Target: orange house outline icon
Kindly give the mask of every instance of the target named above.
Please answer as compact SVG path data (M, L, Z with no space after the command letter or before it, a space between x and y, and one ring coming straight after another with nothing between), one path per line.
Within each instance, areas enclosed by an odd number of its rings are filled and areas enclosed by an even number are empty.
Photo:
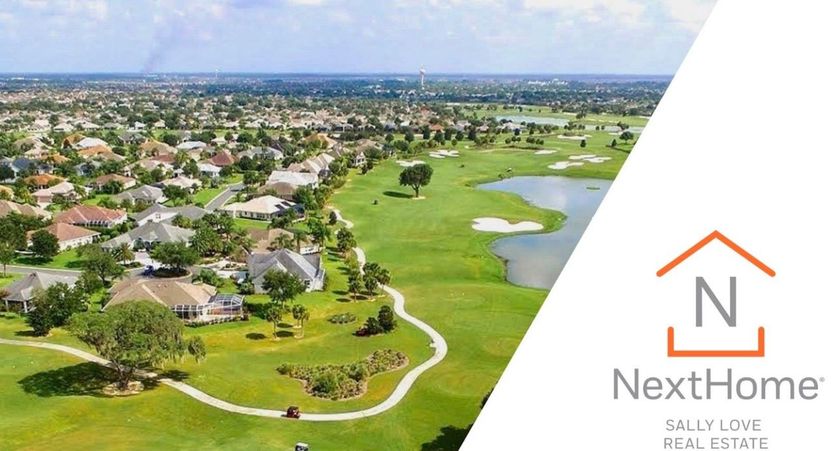
M677 266L714 240L718 240L769 276L774 277L776 272L744 249L718 231L716 230L704 238L657 271L657 277L662 277ZM674 327L669 327L667 339L668 347L668 357L765 357L765 327L758 327L757 348L750 350L675 350L675 334Z

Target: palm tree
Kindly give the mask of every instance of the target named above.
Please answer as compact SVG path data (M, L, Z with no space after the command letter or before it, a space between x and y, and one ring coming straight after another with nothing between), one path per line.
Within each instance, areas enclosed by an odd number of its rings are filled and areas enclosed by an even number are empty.
M123 265L127 265L131 261L133 260L135 256L133 251L131 245L127 243L123 243L114 250L114 258L115 258L123 263Z
M301 244L302 240L306 237L306 233L300 230L295 230L293 233L294 239L296 243L297 252L300 253L301 251Z
M296 319L301 330L300 338L304 337L304 322L308 320L310 316L310 314L306 306L299 304L295 304L292 308L292 312L294 319Z
M285 234L281 234L275 238L272 244L272 248L275 250L284 249L290 248L293 244L293 240L290 236Z

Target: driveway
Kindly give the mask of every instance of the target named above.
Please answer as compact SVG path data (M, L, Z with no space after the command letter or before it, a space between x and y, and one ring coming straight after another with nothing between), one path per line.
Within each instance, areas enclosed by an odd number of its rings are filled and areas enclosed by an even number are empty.
M214 211L218 209L224 205L240 191L245 188L243 183L237 183L229 186L222 192L210 201L205 205L205 209L209 211Z

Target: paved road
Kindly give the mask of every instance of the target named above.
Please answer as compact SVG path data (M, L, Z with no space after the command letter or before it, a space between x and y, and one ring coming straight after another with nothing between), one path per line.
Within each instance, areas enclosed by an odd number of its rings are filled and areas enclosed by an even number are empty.
M6 267L8 273L23 274L29 274L35 272L44 273L54 275L66 275L77 276L81 275L82 270L70 269L62 269L34 266L26 266L10 265ZM144 270L144 268L134 268L126 270L125 277L130 277L140 275Z
M25 274L29 274L33 272L37 272L60 276L65 275L73 275L77 276L81 274L82 270L62 269L58 269L42 267L28 266L8 265L6 269L7 273Z
M394 310L397 316L417 327L429 336L434 353L430 358L410 371L401 379L396 388L386 400L370 408L351 412L321 414L315 413L309 414L305 413L301 414L300 420L317 422L348 421L377 415L394 407L404 398L414 383L423 373L443 360L448 352L448 346L443 336L430 326L419 319L409 314L405 309L405 298L398 290L384 285L383 290L394 299ZM285 411L255 408L233 404L214 397L187 384L162 377L160 382L186 394L191 397L206 404L232 413L273 418L285 418ZM61 351L81 358L85 360L108 366L108 362L97 356L72 347L50 343L16 340L0 339L0 344L26 346ZM364 251L359 248L353 248L361 264L366 260ZM340 217L340 212L334 210L346 227L351 228L354 224ZM138 373L142 377L155 377L154 373Z
M218 209L224 205L240 191L245 188L243 183L237 183L229 186L217 196L207 203L204 208L209 211L214 211Z

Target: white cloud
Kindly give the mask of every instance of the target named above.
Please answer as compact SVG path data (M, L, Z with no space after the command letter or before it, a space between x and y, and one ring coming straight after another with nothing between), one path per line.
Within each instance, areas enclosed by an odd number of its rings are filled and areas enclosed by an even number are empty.
M318 6L323 4L325 0L286 0L291 4L305 6Z
M714 0L664 0L663 5L673 20L684 28L694 32L698 32L711 11L715 2Z
M522 6L527 10L534 11L551 11L563 14L565 16L576 16L588 22L598 22L611 18L628 25L637 24L641 19L647 7L644 2L633 0L523 0Z

